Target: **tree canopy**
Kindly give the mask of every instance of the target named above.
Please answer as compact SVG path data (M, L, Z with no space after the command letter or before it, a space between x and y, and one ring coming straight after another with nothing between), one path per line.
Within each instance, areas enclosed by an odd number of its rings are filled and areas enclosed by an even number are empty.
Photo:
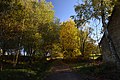
M95 19L100 20L98 21L102 21L103 27L106 26L109 19L109 17L111 14L114 6L117 2L117 0L84 0L83 3L80 4L79 2L76 6L75 4L75 9L76 15L75 16L71 16L73 19L74 17L74 19L78 26L80 26L88 22L90 22L90 20Z
M78 55L80 55L80 49L79 51L80 47L80 38L78 33L78 29L74 26L76 26L74 22L71 20L66 22L65 22L61 25L60 36L60 41L62 45L63 50L65 55L69 57L74 57Z

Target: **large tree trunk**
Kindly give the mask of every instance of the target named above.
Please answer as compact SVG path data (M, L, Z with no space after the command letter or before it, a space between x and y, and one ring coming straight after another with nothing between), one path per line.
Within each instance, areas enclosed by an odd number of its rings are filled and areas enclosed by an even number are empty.
M115 46L113 42L113 38L112 40L111 36L108 31L105 21L106 19L105 18L105 14L104 9L101 10L102 16L102 22L104 30L107 40L109 44L109 46L111 53L115 60L118 65L118 62L120 66L120 59L116 50ZM116 9L116 7L120 6L120 5L115 5L114 10L113 8L113 13ZM103 6L103 0L101 0L101 6ZM117 1L120 2L119 0ZM111 14L114 15L116 14ZM108 22L108 24L109 24L109 23Z

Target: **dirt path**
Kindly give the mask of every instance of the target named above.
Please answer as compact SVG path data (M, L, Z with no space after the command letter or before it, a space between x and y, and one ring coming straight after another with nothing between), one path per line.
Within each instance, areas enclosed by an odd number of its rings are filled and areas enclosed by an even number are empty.
M82 74L79 74L72 71L70 67L66 64L62 62L58 62L57 64L53 66L50 70L51 74L50 74L47 76L46 76L45 80L97 80L95 78L89 77Z
M45 80L84 80L86 79L80 78L80 76L72 72L60 72L58 73L54 73L48 76Z

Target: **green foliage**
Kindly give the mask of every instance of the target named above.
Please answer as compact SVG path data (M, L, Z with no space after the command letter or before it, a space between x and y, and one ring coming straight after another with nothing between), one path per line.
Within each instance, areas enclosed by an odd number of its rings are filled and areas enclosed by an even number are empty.
M17 80L43 80L47 72L51 66L52 63L50 62L48 62L44 59L39 59L40 61L35 62L31 64L32 66L31 67L25 62L26 63L21 65L23 66L17 65L17 68L15 69L10 69L6 69L2 71L0 71L0 80L12 80L10 79ZM11 67L11 65L7 65L8 67L9 68Z
M1 38L0 36L1 40L1 44L2 42L1 46L3 50L3 47L8 49L8 48L12 49L10 48L16 48L17 47L18 49L18 46L22 32L21 21L19 20L21 20L20 16L23 17L24 16L22 12L22 7L17 4L14 4L16 5L12 4L8 4L10 5L8 6L12 8L10 10L7 10L3 12L1 12L2 15L0 21L0 26ZM18 9L15 9L15 7L18 7ZM13 9L12 7L14 5ZM13 45L15 46L10 46ZM4 45L6 46L3 46Z
M53 23L54 15L54 11L51 9L53 8L52 4L45 1L46 0L42 0L39 2L31 1L27 0L25 1L22 0L18 1L1 1L0 4L2 4L0 10L1 11L0 14L1 14L0 19L0 47L3 49L20 49L25 48L23 49L30 53L30 48L33 52L34 49L35 51L39 49L41 45L42 42L41 41L43 31L40 29L44 29L44 27L49 26L46 24L51 24L52 21ZM5 6L7 7L4 7Z
M46 0L42 0L39 2L31 0L24 0L26 1L20 0L8 0L6 1L0 1L1 6L0 9L0 45L0 49L2 49L2 54L4 57L5 52L12 54L15 53L15 59L12 60L15 62L12 62L16 64L18 63L18 59L20 55L21 51L21 50L25 50L23 51L28 54L25 55L33 56L37 54L43 54L42 49L43 45L43 42L46 42L45 39L43 39L47 37L43 34L52 34L47 36L48 37L46 40L49 40L50 38L51 36L55 36L51 39L55 40L53 38L57 38L56 37L56 35L57 34L53 34L55 30L51 30L51 25L53 28L55 24L53 23L54 21L54 13L52 4L49 2L44 1ZM30 57L29 60L30 64L32 61L32 57ZM0 63L4 62L2 58ZM49 32L47 33L45 32L48 32L44 30L49 30ZM53 41L51 40L47 42L47 45L50 41ZM41 53L40 51L41 49ZM2 66L1 67L2 69Z
M76 5L75 6L75 10L76 14L77 15L73 16L70 17L74 18L75 21L78 26L78 27L89 22L91 21L89 20L96 19L100 21L101 20L105 21L103 23L107 24L108 20L109 20L109 16L111 15L113 8L116 3L116 0L84 0L83 3L80 4L80 3ZM104 18L106 20L103 20Z
M30 9L29 16L29 20L30 20L27 27L26 28L25 34L26 34L24 39L24 43L23 44L25 43L25 49L30 53L29 49L30 50L31 49L35 51L39 51L39 48L43 47L41 46L42 44L42 39L45 38L45 35L43 36L45 28L48 28L49 24L51 24L51 22L53 22L54 15L54 11L52 9L53 7L51 3L47 3L45 0L41 0L39 3L37 2L30 3L33 5L31 7L29 2L28 4L27 2L27 9ZM47 34L46 32L45 34Z
M55 58L59 57L63 57L61 45L58 43L57 44L53 44L52 47L52 49L51 56Z
M46 24L46 26L44 26L44 27L41 32L42 32L42 48L40 48L44 51L42 52L48 52L52 54L53 56L54 52L55 51L51 51L55 49L52 48L55 48L55 45L59 45L59 32L60 28L59 23L58 21L57 24L55 19L54 22L49 23L51 24ZM59 51L58 50L58 52L59 52Z
M35 79L36 80L43 80L47 74L47 72L51 67L52 62L48 61L47 62L44 58L43 60L33 63L32 67L32 71L33 69L36 73L35 77L34 75Z

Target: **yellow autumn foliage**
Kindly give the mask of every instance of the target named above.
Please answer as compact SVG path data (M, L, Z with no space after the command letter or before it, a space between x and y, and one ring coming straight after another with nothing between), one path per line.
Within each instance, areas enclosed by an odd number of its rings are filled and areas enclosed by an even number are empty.
M70 20L65 22L64 21L61 25L60 36L60 41L65 54L67 54L64 56L74 57L78 55L80 55L80 37L78 36L79 34L78 33L78 29L74 26L76 25L74 21Z

